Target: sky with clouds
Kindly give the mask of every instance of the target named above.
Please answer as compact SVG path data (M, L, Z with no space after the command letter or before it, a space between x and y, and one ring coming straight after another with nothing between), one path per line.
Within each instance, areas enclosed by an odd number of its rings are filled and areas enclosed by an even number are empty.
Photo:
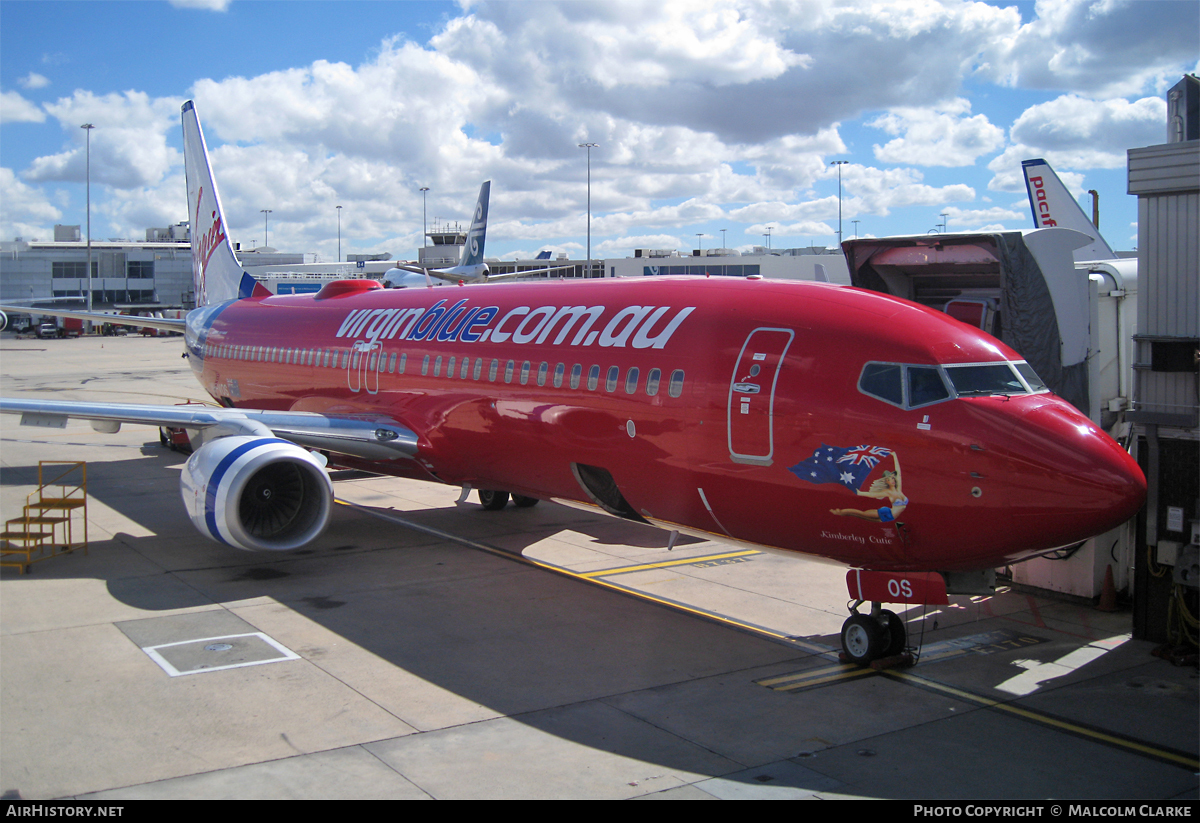
M339 204L343 251L415 257L423 222L421 187L427 186L427 220L467 221L481 181L493 180L487 253L510 260L548 249L582 258L586 252L589 141L593 256L625 257L635 248L788 247L836 244L840 201L844 236L926 233L944 221L950 231L1031 227L1019 162L1043 156L1090 210L1089 188L1100 191L1101 231L1115 248L1132 249L1136 240L1136 199L1126 193L1126 148L1166 142L1165 92L1185 74L1199 71L1200 4L1193 0L1067 0L1015 2L831 0L426 2L239 0L112 1L0 0L0 238L51 239L54 225L85 223L85 122L91 122L92 237L144 238L144 229L186 220L179 105L193 98L204 126L232 238L247 246L264 244L263 209L269 209L269 245L336 260Z

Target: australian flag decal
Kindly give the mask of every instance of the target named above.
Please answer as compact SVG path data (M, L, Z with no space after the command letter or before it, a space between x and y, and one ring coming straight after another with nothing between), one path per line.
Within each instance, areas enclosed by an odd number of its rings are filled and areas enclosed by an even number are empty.
M815 484L838 483L853 491L858 491L879 462L893 453L889 449L867 445L862 445L852 448L841 448L823 444L809 459L802 461L788 469L800 478Z

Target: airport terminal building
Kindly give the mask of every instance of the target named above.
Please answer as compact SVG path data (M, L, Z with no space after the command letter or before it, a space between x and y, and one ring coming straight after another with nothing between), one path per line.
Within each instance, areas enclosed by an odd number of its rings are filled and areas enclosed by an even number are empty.
M56 225L54 241L22 240L0 241L0 302L22 304L74 297L86 302L89 287L88 260L90 255L92 301L94 308L108 310L144 310L194 308L190 231L186 221L169 227L146 229L146 241L113 239L91 241L89 254L87 242L81 238L79 225ZM247 267L254 265L302 263L304 254L279 254L270 248L238 252L240 261Z

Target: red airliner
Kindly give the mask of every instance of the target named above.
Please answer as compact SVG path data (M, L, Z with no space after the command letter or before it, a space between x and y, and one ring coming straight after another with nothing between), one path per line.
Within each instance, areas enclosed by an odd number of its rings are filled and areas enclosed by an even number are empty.
M267 296L238 265L227 238L198 120L191 102L182 107L197 293L205 302L184 321L188 359L206 391L224 407L165 407L30 400L0 400L0 411L27 414L29 422L63 417L187 427L197 447L181 476L184 501L197 528L216 541L251 550L293 549L312 541L326 527L333 495L326 464L476 488L486 509L553 499L680 532L823 558L847 565L852 613L842 630L843 649L857 663L900 653L907 643L903 622L881 603L945 603L947 592L979 585L989 570L1111 530L1134 515L1145 500L1145 478L1127 452L1074 408L1048 391L1021 356L995 339L942 313L877 293L826 284L726 278L657 278L469 286L447 289L384 289L372 280L337 281L313 295Z

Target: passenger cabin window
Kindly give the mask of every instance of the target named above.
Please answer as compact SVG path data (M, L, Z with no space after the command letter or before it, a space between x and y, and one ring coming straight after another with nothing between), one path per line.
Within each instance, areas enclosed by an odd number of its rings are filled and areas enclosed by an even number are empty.
M668 389L668 394L673 398L677 398L681 396L684 382L684 370L676 370L672 372Z
M654 368L648 374L646 388L646 395L652 397L657 395L661 378L661 369Z
M619 367L615 366L611 366L608 370L607 374L605 387L607 392L613 392L616 390L619 379Z
M576 363L572 368L570 380L570 389L579 389L582 370L581 364Z
M597 388L599 377L600 369L599 365L593 365L589 370L587 384L587 390L593 391Z

